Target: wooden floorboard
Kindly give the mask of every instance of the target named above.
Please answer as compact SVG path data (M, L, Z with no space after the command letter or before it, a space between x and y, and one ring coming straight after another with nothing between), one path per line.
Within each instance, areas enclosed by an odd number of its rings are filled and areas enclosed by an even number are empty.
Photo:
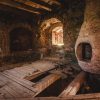
M6 77L1 74L0 74L0 80L3 82L6 80L6 83L0 89L0 90L5 90L4 92L0 91L1 94L6 94L4 93L5 91L8 91L8 94L5 95L11 94L13 97L32 97L34 95L34 92L30 91L30 90L15 82L15 81L13 81L10 79ZM13 93L15 93L13 94ZM7 93L7 92L6 92ZM15 95L14 95L15 94Z
M63 97L39 97L33 98L36 96L45 89L49 86L54 82L60 78L60 76L56 74L50 74L45 77L38 82L34 83L30 81L25 78L25 77L29 78L28 77L32 76L31 79L34 78L34 74L36 78L38 75L51 69L55 68L55 64L49 61L50 62L46 61L37 61L31 64L23 66L25 65L21 66L23 67L16 68L9 70L3 71L5 72L0 72L0 100L100 100L100 93L90 94L84 94L72 96L66 96L65 98Z
M43 61L45 60L41 61L42 60L38 61L32 63L28 65L23 66L25 65L21 66L23 67L19 67L9 70L8 71L16 76L16 77L24 79L23 78L30 76L31 78L32 74L34 77L34 73L35 74L47 71L48 70L55 68L55 63L53 63L49 61Z
M82 72L79 73L75 78L66 88L59 96L60 97L67 97L69 95L76 95L76 94L79 90L80 88L83 84L84 83L86 82L86 73L82 71Z
M30 86L33 86L34 84L34 83L25 79L23 79L17 78L15 74L13 73L12 75L12 73L8 71L3 71L5 72L1 73L7 76L9 76L9 78L10 78L17 81L21 82Z
M34 88L32 87L33 85L25 83L27 82L22 79L19 79L11 75L9 74L11 73L3 72L2 75L3 75L11 80L16 82L17 83L30 90L34 92L35 93L36 92Z
M45 77L44 80L41 81L41 83L37 83L39 84L30 81L24 78L27 77L28 77L40 74L49 70L55 67L53 63L49 61L50 62L46 61L37 61L33 63L28 65L16 68L9 70L5 70L4 72L0 72L0 99L1 100L1 98L3 99L16 98L20 98L18 97L25 98L34 97L35 95L39 93L47 87L54 82L51 80L51 82L48 86L48 83L45 85L46 87L41 89L41 91L39 90L37 86L41 86L39 85L43 86L44 84L45 82L46 84ZM56 81L56 79L58 79L57 77L54 81Z

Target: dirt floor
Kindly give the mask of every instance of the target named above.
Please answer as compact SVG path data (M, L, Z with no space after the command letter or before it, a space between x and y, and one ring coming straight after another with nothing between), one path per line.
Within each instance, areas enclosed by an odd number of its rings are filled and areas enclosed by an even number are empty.
M76 70L80 70L80 68L76 60L72 60L74 59L70 57L65 57L67 58L63 60L58 57L52 56L54 57L50 56L52 57L46 57L40 60L48 61L58 64L58 63L62 64L60 63L65 64L69 66L73 66ZM2 64L1 62L0 71L2 71L14 68L24 66L28 65L27 66L37 61L26 61L26 62L12 63L8 63L4 62Z

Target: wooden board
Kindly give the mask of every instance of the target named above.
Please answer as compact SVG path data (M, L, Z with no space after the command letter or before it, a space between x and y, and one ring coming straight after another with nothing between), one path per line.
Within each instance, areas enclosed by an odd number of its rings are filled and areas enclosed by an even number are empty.
M14 99L18 97L18 98L20 97L24 97L28 98L29 97L33 97L35 96L45 89L54 82L60 78L60 76L52 74L50 75L48 75L40 81L36 83L30 81L24 78L27 76L28 77L32 76L32 79L35 74L37 76L35 76L36 78L39 74L40 75L49 70L55 68L55 64L49 61L37 61L33 63L28 65L24 65L21 67L16 68L9 70L5 70L4 72L0 72L0 98L5 99L10 98L14 98Z
M86 73L82 71L82 72L79 73L76 77L68 86L59 96L60 97L67 97L69 95L76 95L76 94L79 90L81 86L86 80Z
M30 80L30 77L32 80L32 77L35 77L33 76L47 71L51 69L55 68L55 63L53 63L49 61L43 61L39 60L41 61L36 61L30 64L24 65L21 67L19 67L9 70L6 71L11 72L9 73L17 77L22 79L25 78Z
M1 80L3 84L0 89L0 95L1 93L2 97L6 98L5 97L7 98L12 97L16 98L14 97L32 97L34 94L34 92L28 89L17 83L6 77L1 74L0 75L0 82Z
M11 75L9 74L11 73L4 72L2 73L1 74L11 80L16 82L17 83L30 90L34 92L35 94L36 90L31 87L35 84L33 83L33 85L28 83L27 85L27 81L28 82L32 83L32 82L22 79L19 79Z
M100 93L94 93L90 94L84 94L71 96L67 96L66 98L52 97L40 97L30 98L32 97L28 98L12 98L8 99L10 98L6 99L0 99L3 100L100 100Z
M56 74L51 74L47 76L41 80L35 85L34 86L35 89L39 91L33 96L39 95L38 94L48 87L55 82L61 78L61 76Z

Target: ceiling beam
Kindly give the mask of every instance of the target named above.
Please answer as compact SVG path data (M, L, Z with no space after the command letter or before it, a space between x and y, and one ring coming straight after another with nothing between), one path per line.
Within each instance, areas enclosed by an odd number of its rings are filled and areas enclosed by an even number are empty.
M13 20L13 19L22 19L23 20L23 19L30 20L31 18L33 18L37 16L37 14L29 13L24 10L20 10L20 9L14 8L12 9L12 7L9 6L5 6L5 5L0 4L0 13L2 16L1 17L3 16L8 18L8 17ZM9 16L7 17L7 16ZM23 17L24 16L24 17Z
M36 8L40 8L44 9L48 11L51 11L52 9L45 6L41 5L29 0L13 0L21 3L22 3L28 6L30 6Z
M25 8L28 7L26 8L32 10L36 12L40 12L40 14L42 14L46 12L50 12L42 8L37 8L30 6L27 5L23 3L15 1L16 3L21 5L21 6Z
M61 5L61 3L57 0L39 0L42 1L51 5L56 4L57 5Z
M52 5L50 5L47 3L40 0L29 0L31 1L44 6L52 9Z
M0 4L7 6L13 7L21 10L24 10L31 13L39 15L41 13L37 11L34 11L34 9L30 9L26 7L28 6L24 6L24 8L22 5L15 2L11 0L0 0Z

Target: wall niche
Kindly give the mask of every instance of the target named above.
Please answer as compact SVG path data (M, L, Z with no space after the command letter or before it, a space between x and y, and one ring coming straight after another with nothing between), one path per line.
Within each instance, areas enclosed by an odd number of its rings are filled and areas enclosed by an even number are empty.
M25 51L33 49L32 48L32 33L29 29L25 28L22 28L21 27L13 29L10 33L10 50L11 52L20 51Z

